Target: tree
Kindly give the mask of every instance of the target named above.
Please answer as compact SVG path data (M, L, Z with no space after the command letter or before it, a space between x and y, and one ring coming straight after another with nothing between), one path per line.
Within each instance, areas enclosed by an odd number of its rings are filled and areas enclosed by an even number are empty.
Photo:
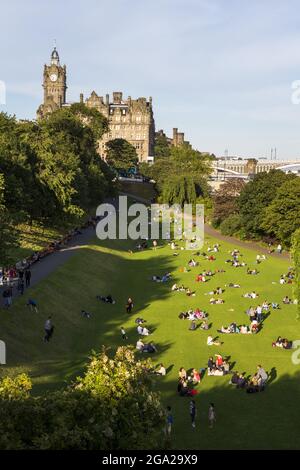
M209 193L209 188L207 182L207 177L211 171L210 162L210 158L208 154L204 154L191 148L189 145L184 144L178 147L172 147L170 151L170 157L165 159L163 158L157 160L149 169L149 174L156 182L156 186L159 193L161 202L170 204L177 203L181 204L188 203L194 203L198 197L206 197Z
M0 449L39 449L80 450L84 449L99 450L161 448L165 418L164 410L161 404L159 395L152 391L150 370L153 366L150 359L144 361L136 358L131 348L120 347L112 358L105 349L99 354L93 354L87 367L86 373L66 389L33 398L28 395L30 381L26 376L18 379L3 379L0 383L0 420L1 424Z
M12 260L12 251L19 245L18 234L14 226L14 224L5 205L4 192L5 188L4 181L4 175L0 173L0 266L2 267L8 265Z
M287 246L291 246L291 238L293 234L300 226L300 178L296 177L292 179L288 178L286 182L281 185L275 192L275 196L271 203L264 212L261 227L270 234L273 235Z
M276 192L285 181L297 178L295 175L287 175L279 170L272 170L268 173L265 172L255 175L254 179L247 184L242 190L240 195L237 200L238 208L241 219L241 224L245 232L248 237L260 237L265 234L265 230L262 225L265 217L265 210L271 203L276 196Z
M213 210L212 219L214 226L218 226L227 218L233 214L238 212L237 198L241 192L245 185L245 183L243 180L236 178L232 178L221 185L220 189L216 193L213 198Z
M154 155L156 160L161 158L165 158L169 157L171 152L170 145L167 138L164 134L158 134L155 136Z
M295 298L297 301L297 319L300 319L300 228L298 228L294 233L292 237L292 239L291 252L294 265L295 276L294 283L294 292Z
M138 160L137 153L135 147L127 141L123 139L115 139L110 141L106 145L107 151L106 162L112 167L118 171L124 170L128 170L133 167L137 166Z

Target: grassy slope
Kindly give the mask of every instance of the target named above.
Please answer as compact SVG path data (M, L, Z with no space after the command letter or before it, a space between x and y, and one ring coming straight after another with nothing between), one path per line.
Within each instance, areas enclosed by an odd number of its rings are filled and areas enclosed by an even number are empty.
M186 274L179 272L179 266L185 266L192 253L182 251L178 257L173 257L169 247L160 248L155 252L151 250L131 255L126 251L133 242L112 242L101 245L96 242L82 249L63 266L32 290L31 295L40 302L39 314L31 312L24 306L25 298L18 300L9 312L1 310L0 335L7 345L8 365L2 368L2 373L14 373L21 370L29 371L34 379L34 393L44 392L50 388L56 388L80 372L91 349L105 344L113 348L122 343L119 330L122 325L127 329L130 344L137 341L134 320L138 314L143 316L154 331L153 339L160 349L153 361L163 363L172 369L165 378L156 380L155 388L163 392L164 403L172 405L175 419L173 446L180 448L300 448L300 440L298 419L300 408L298 397L300 392L299 367L292 364L290 352L271 348L271 341L279 335L294 339L300 338L300 325L295 319L296 311L295 306L285 306L279 311L272 312L259 335L222 335L224 345L220 348L206 346L206 333L199 330L188 332L189 322L177 319L179 311L198 306L207 309L213 323L212 334L222 325L235 320L240 324L247 320L244 310L251 304L259 303L241 297L242 293L255 289L261 294L260 299L280 301L285 294L291 295L291 286L280 286L278 282L280 274L288 270L289 261L270 258L259 266L261 273L257 276L245 276L245 268L229 268L224 262L232 245L223 244L215 262L201 261L201 268L226 268L226 273L216 275L209 283L198 285L194 280L199 268L195 268ZM198 408L198 422L196 430L191 429L188 412L189 399L178 397L176 393L177 375L180 365L187 369L205 367L209 356L219 350L231 356L237 370L253 373L259 362L269 371L274 367L276 377L264 393L249 395L228 385L228 377L205 377L198 389L196 400ZM169 284L154 283L148 280L152 274L161 274L170 270L177 281L196 289L197 296L189 299L184 293L171 293ZM226 290L224 294L225 304L209 306L209 298L204 293L230 282L239 282L243 288ZM47 314L52 314L56 329L52 342L47 344L42 343L43 327ZM210 400L215 402L218 420L215 430L207 429L207 411ZM95 295L109 293L118 300L114 306L96 302ZM126 314L124 306L129 294L136 303L132 316ZM254 264L256 252L244 249L244 258L250 265ZM94 316L89 320L80 317L80 308L91 311Z

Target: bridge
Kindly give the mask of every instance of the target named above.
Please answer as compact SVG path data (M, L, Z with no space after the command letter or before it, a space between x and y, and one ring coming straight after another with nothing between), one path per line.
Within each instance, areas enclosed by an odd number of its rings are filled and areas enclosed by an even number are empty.
M300 160L290 161L286 160L276 161L278 160L257 159L251 158L247 159L235 158L220 158L213 161L212 164L213 171L210 177L210 183L213 188L216 189L225 181L236 178L248 181L253 178L254 175L264 172L268 172L272 169L277 169L287 173L292 173L300 176Z

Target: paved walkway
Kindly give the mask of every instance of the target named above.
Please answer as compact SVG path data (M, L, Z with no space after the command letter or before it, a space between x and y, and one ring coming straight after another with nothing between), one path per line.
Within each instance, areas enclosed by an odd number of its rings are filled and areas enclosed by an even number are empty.
M82 233L74 236L67 245L67 246L49 255L37 262L33 264L30 268L32 274L31 279L31 288L48 276L67 261L72 256L76 253L76 251L89 242L96 236L95 228L91 226L85 229L79 229ZM17 289L17 285L13 287L13 299L20 295ZM27 299L31 295L26 291L29 289L24 289L24 298ZM2 303L2 293L5 288L5 286L0 287L1 305Z
M205 223L205 233L221 241L228 242L240 247L253 249L254 250L261 254L266 254L273 257L280 258L289 259L290 257L289 252L283 252L282 254L276 253L269 253L267 248L263 247L257 242L247 241L240 240L234 237L228 236L222 234L217 230Z

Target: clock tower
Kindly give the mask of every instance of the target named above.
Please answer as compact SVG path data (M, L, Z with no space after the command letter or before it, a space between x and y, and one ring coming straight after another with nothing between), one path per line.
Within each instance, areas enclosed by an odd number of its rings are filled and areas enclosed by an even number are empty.
M52 52L49 65L44 65L43 83L44 95L44 101L42 105L38 108L37 114L38 118L42 118L48 113L50 113L62 107L66 102L66 66L61 66L60 64L59 55L55 46Z

